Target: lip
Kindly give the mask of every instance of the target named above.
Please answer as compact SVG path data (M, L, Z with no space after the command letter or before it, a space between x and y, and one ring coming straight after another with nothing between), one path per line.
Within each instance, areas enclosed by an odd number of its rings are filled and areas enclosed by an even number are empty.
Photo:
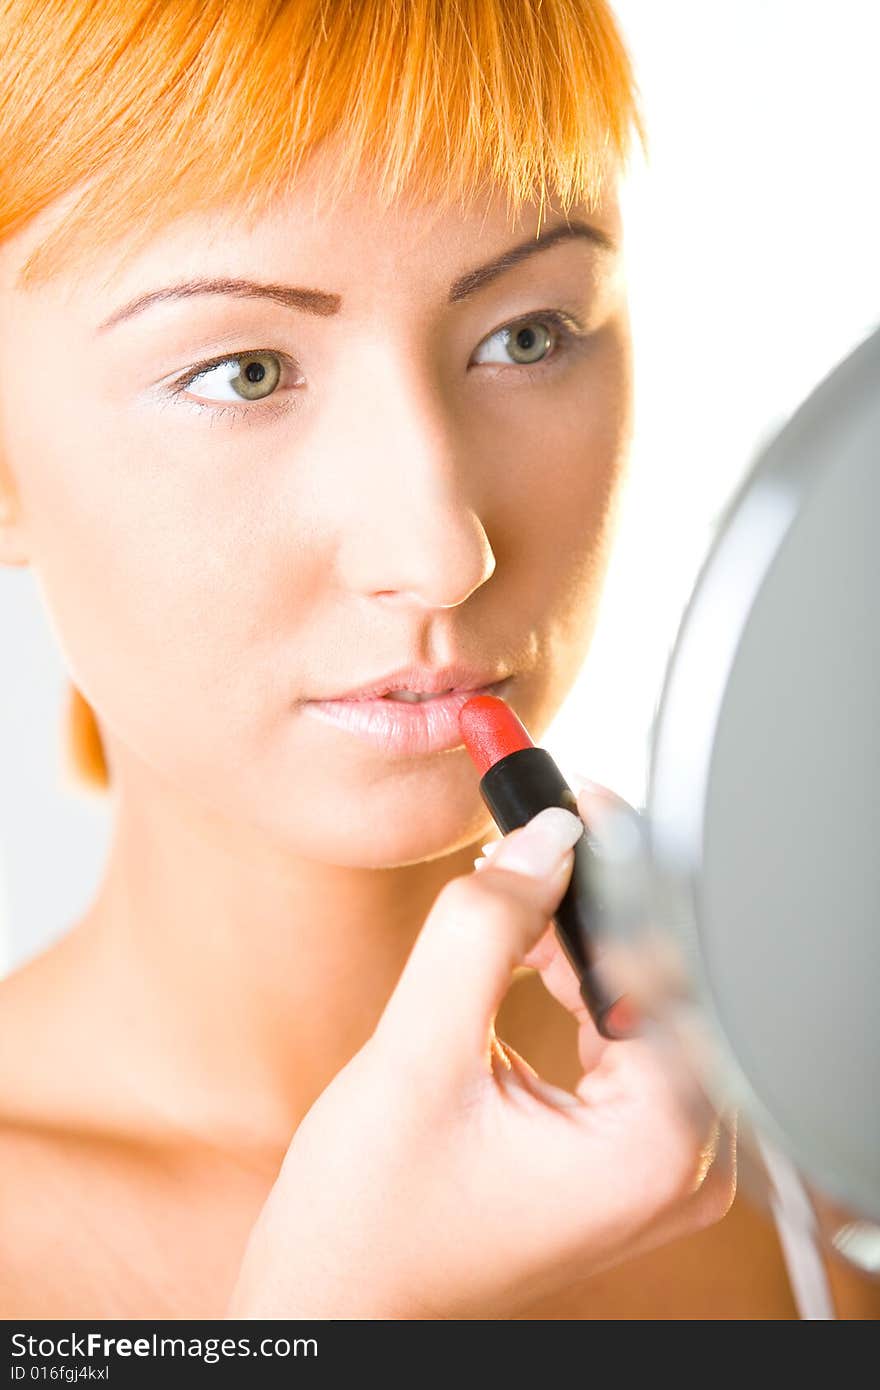
M385 696L390 692L404 690L418 694L439 695L447 691L467 690L471 692L489 687L492 669L485 666L481 669L466 665L462 662L455 662L438 669L431 669L416 665L408 666L386 674L377 681L348 691L336 693L322 698L326 701L338 701L363 700ZM502 678L496 678L496 684Z
M468 700L479 694L491 694L503 698L514 677L509 676L492 684L452 690L450 694L425 702L412 704L357 694L330 700L308 701L301 706L304 712L373 744L388 753L413 757L465 746L458 723L459 711ZM408 688L401 683L399 688Z

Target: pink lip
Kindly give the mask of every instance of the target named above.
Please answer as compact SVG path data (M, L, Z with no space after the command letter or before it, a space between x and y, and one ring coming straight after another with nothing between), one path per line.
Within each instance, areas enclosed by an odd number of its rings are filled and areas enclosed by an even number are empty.
M381 698L358 698L312 701L303 704L301 709L317 718L376 745L387 752L405 756L418 756L463 746L458 720L459 712L468 699L477 694L488 693L503 697L513 679L509 677L502 681L478 688L456 690L426 702L412 704Z

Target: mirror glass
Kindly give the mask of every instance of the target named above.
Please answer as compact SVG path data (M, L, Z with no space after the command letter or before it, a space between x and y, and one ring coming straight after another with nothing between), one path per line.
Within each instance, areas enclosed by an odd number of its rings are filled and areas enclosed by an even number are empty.
M628 953L636 986L654 1014L672 1022L715 1088L826 1197L880 1220L880 616L880 547L880 331L862 344L823 381L761 453L723 516L679 627L652 733L650 779L643 826L622 828L607 857L604 891L612 944L637 947Z

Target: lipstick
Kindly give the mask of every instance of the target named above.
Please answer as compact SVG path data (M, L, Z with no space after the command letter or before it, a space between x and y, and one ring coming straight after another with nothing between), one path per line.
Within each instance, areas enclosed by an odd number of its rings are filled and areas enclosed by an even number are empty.
M480 793L501 832L506 834L521 826L546 807L559 806L580 816L576 798L548 751L535 745L517 715L500 697L482 694L468 700L459 711L459 726L463 740L480 776ZM557 936L578 978L581 995L600 1034L607 1039L625 1039L637 1032L636 1012L627 996L613 993L596 963L594 946L601 903L596 890L595 857L585 833L575 844L572 877L553 918Z
M438 695L423 703L405 703L369 693L327 700L305 702L301 707L306 714L378 747L385 756L417 757L461 747L462 738L458 716L463 704L479 692L504 693L509 687L509 677L488 686L450 690L446 695Z

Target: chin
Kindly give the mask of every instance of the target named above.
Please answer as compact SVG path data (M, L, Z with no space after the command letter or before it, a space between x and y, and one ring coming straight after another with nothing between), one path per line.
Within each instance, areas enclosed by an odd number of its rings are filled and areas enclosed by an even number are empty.
M297 824L288 826L287 838L296 852L324 862L355 867L386 869L412 865L448 856L489 835L495 827L481 797L472 775L461 785L434 789L433 795L423 787L420 794L415 778L409 788L374 786L360 795L341 797L325 795L321 806L311 806L307 825L297 816Z

